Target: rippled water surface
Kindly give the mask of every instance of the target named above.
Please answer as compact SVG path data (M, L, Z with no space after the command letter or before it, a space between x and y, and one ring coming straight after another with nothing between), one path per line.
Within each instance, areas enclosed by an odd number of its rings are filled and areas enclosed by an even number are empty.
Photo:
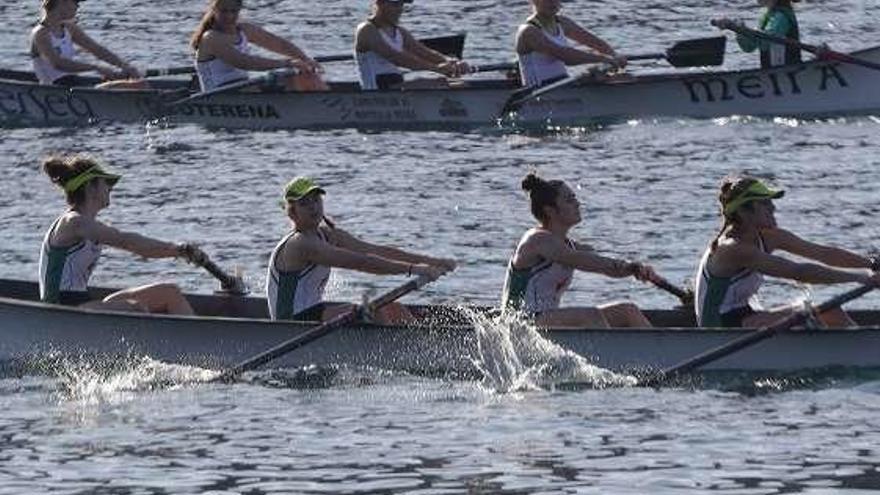
M231 385L201 383L207 373L142 358L126 366L105 367L98 363L58 362L39 373L8 371L0 381L0 493L566 493L879 493L880 391L878 376L843 372L782 376L709 376L677 388L658 390L625 387L549 386L503 393L491 383L425 379L376 370L269 370ZM192 127L112 126L77 129L0 129L0 167L5 181L0 193L0 278L35 279L41 235L63 207L61 196L38 171L38 159L50 152L73 151L94 153L124 175L103 218L117 226L168 239L197 241L224 267L241 266L255 292L261 291L268 252L288 227L277 202L282 184L296 174L316 175L327 188L326 209L343 227L367 239L459 259L461 269L407 299L420 302L494 304L499 297L505 263L520 234L533 223L517 184L530 168L577 185L586 218L574 234L606 253L647 259L674 283L686 284L705 245L719 225L713 196L720 177L738 170L761 174L789 192L778 204L780 223L803 236L865 252L880 244L878 118L870 117L810 121L739 118L708 121L661 119L526 135L504 132L449 133L233 132ZM707 20L718 15L754 18L751 2L640 2L571 0L564 9L627 53L661 50L678 40L716 34ZM81 22L93 35L143 68L188 64L186 38L200 13L201 2L174 0L152 2L112 0L82 3ZM528 10L525 0L417 1L406 22L420 35L467 31L466 58L479 64L509 60L513 28ZM353 25L368 12L368 1L251 0L244 15L294 39L313 54L348 53ZM804 38L840 49L855 49L877 44L880 1L798 3ZM215 284L205 272L170 261L145 261L108 249L93 279L96 284L121 286L170 279L193 291L209 293ZM580 274L564 302L573 305L628 298L645 307L669 308L676 300L654 288ZM28 68L26 32L40 2L0 1L0 59L4 68ZM334 276L333 297L356 302L364 291L390 288L401 281L340 272ZM764 298L771 304L808 296L819 299L840 291L770 283ZM727 67L749 67L755 60L729 44ZM354 79L351 65L327 66L332 79ZM870 294L852 305L877 308L880 297Z

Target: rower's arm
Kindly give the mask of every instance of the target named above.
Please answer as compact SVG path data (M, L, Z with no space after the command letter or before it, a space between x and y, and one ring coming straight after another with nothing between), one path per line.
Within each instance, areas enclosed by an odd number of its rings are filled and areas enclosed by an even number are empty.
M591 63L603 63L601 62L613 63L614 59L606 55L596 53L592 53L570 47L560 46L548 40L539 28L531 25L527 25L521 29L518 37L517 46L518 53L523 54L534 52L542 53L557 59L570 66Z
M581 271L598 273L615 278L622 278L635 275L642 265L638 263L603 256L591 251L583 250L571 247L557 238L547 235L538 241L536 252L541 258L575 268Z
M249 40L265 49L281 55L301 60L310 60L306 53L293 43L266 30L259 26L248 23L241 23L239 25L245 33Z
M115 247L138 255L147 258L160 258L175 257L181 255L180 249L177 244L162 241L131 232L125 232L97 221L80 217L73 224L77 236L84 239L88 239L99 244Z
M288 60L267 58L243 53L234 48L227 38L224 38L213 31L209 31L204 34L199 50L204 50L228 64L239 69L250 71L263 71L281 68L290 66Z
M616 52L606 41L583 28L569 18L560 16L559 22L566 36L582 45L586 46L601 53L612 57L616 56Z
M406 251L393 247L374 244L359 239L347 232L338 228L332 230L332 237L335 244L345 249L364 254L368 254L391 260L412 264L422 264L439 266L447 264L451 260L443 260ZM454 261L452 261L452 266L454 269Z
M784 229L770 229L762 234L767 242L775 247L799 256L817 261L827 265L844 268L870 268L873 260L847 250L831 246L822 245L810 242Z
M737 250L737 257L743 267L753 269L769 276L813 284L833 284L857 282L862 283L867 283L871 281L871 276L866 272L853 272L831 268L813 263L799 263L767 253L756 247L751 246Z
M122 69L130 69L130 65L123 60L111 51L94 40L90 37L76 25L71 23L67 25L73 41L91 54L107 63Z
M359 28L356 38L356 50L360 52L372 51L396 65L402 67L413 70L424 70L437 72L439 69L438 64L432 62L421 58L407 51L399 52L386 43L375 26L370 23L366 23Z
M57 69L66 72L75 73L99 70L96 65L88 63L80 62L63 57L52 47L49 29L43 28L37 32L34 38L34 42L37 52L48 61L51 65Z
M383 258L375 255L361 253L327 243L304 243L300 249L301 255L308 261L315 264L355 270L368 273L380 275L409 274L412 270L412 264Z

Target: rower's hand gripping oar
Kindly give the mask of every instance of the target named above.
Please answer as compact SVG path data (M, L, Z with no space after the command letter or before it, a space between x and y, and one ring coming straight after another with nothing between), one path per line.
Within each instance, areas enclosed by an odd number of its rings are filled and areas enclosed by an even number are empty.
M191 244L182 244L179 248L181 255L191 263L195 265L203 268L216 278L220 283L222 291L231 295L244 295L248 293L247 288L242 278L238 276L229 275L208 257L208 255Z
M722 65L726 46L726 39L723 35L715 37L691 39L678 42L664 52L630 55L622 56L628 61L643 60L664 59L674 67L691 67L714 66ZM556 82L535 88L525 88L514 92L505 104L501 112L502 116L519 109L524 104L544 94L569 85L584 78L592 77L598 73L605 73L604 69L597 70L593 68L581 74L573 75ZM494 63L490 68L499 65Z
M225 371L213 381L228 382L244 372L252 370L324 336L343 326L356 320L362 311L369 314L424 286L435 279L423 275L411 280L371 301L367 302L366 307L357 306L351 309L264 352L242 362Z
M765 327L733 340L723 345L707 351L661 371L655 375L641 382L640 385L647 386L657 386L661 385L672 377L698 368L723 358L779 333L787 330L806 321L810 315L805 311L799 311L773 324ZM815 314L821 314L860 297L877 288L876 284L871 283L863 285L857 288L839 295L815 307Z
M421 39L420 41L429 48L445 55L457 58L462 58L466 34L463 33L454 35ZM159 77L177 75L192 74L196 72L194 66L184 66L153 69L149 69L144 72L144 78ZM354 60L353 54L349 53L315 57L315 61L319 63L325 63Z
M835 51L830 49L824 45L820 46L807 44L790 38L774 35L770 33L749 28L739 22L732 21L727 19L716 19L711 21L712 25L721 29L726 29L742 35L749 36L773 43L796 47L800 49L815 54L819 60L832 60L861 66L878 70L880 70L880 63L878 63L844 53Z

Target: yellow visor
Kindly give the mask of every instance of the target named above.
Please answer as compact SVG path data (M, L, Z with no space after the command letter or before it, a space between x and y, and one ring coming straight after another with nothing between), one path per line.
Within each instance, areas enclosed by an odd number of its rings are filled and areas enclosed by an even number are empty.
M756 181L747 188L747 189L724 205L724 214L729 216L738 210L742 206L747 203L752 201L768 199L777 199L784 196L784 191L772 189L768 187L761 181Z
M97 165L88 169L66 182L63 186L63 190L67 193L72 193L76 191L93 179L100 178L106 179L111 188L117 183L121 176L105 172Z

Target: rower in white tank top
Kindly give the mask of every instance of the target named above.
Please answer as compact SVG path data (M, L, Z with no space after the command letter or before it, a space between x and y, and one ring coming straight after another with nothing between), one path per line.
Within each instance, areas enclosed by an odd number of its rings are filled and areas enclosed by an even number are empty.
M266 283L270 317L274 320L285 319L292 319L298 314L319 304L323 301L323 293L332 269L328 266L311 264L299 270L288 272L278 270L276 260L281 250L288 241L299 232L294 231L283 238L276 246L270 256ZM319 236L326 240L324 234L319 230Z
M364 90L375 90L380 89L376 78L385 75L389 75L402 77L402 72L397 66L380 55L372 51L359 52L355 48L355 57L359 72L361 87ZM394 28L394 32L390 34L380 28L378 30L384 41L397 52L403 52L404 48L404 39L399 29Z
M533 51L525 54L518 54L522 86L527 87L535 87L543 85L550 81L563 78L568 76L566 65L561 61L553 57L540 52ZM527 24L537 27L550 42L562 47L570 46L569 42L565 35L561 25L557 22L556 33L547 32L536 19L530 19Z
M39 285L41 301L60 304L62 293L75 293L86 294L88 282L102 252L102 246L90 240L84 240L71 246L57 247L51 245L50 240L62 217L58 217L46 234L42 243L39 264L40 276Z
M545 260L529 268L519 269L513 266L513 256L509 262L502 297L502 308L519 310L530 314L537 315L547 310L559 308L562 294L570 287L573 278L574 268ZM567 238L566 242L572 249L576 249L574 243Z
M54 67L49 61L39 54L33 39L36 32L43 25L36 25L32 31L31 36L31 53L33 70L40 84L46 85L50 85L60 78L71 75L73 73L62 71ZM76 50L69 30L64 26L62 35L58 36L55 32L50 32L50 38L53 49L63 58L73 60L76 56Z
M202 61L195 60L195 67L202 91L208 91L224 85L248 79L248 72L228 64L219 58L213 57L209 59ZM237 29L238 36L234 48L241 53L248 54L250 50L247 37L243 30Z

